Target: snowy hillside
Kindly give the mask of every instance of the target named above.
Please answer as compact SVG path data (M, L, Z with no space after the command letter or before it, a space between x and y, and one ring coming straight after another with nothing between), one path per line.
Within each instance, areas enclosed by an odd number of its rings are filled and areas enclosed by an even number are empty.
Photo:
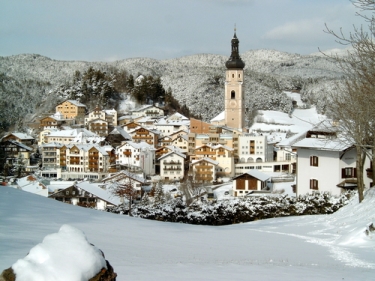
M134 58L112 62L57 61L40 55L30 54L24 54L0 58L0 97L3 101L2 108L11 105L14 110L6 117L0 116L13 124L26 116L21 112L26 113L29 120L46 110L41 102L47 99L49 91L61 85L72 83L74 71L84 72L91 66L102 71L125 70L136 77L140 74L147 75L160 76L165 89L171 88L173 96L178 100L181 106L186 105L194 115L202 116L203 120L208 121L214 117L224 109L224 102L225 62L229 57L210 54L201 54L166 60L159 60L148 58ZM325 57L319 56L305 56L280 52L272 50L250 50L241 55L246 65L245 70L245 77L246 105L249 111L256 109L289 112L291 107L290 100L282 91L287 90L293 90L300 91L304 99L311 104L321 103L317 108L324 113L326 99L320 97L333 89L334 82L342 76L336 65ZM26 95L29 103L19 102Z
M113 214L66 204L16 189L4 186L0 190L0 270L7 268L26 255L32 247L42 242L46 235L58 232L63 225L67 224L84 231L88 241L103 251L106 259L110 262L118 276L117 280L309 280L333 280L358 281L373 280L375 269L375 232L365 233L371 223L375 222L373 207L375 203L375 189L368 190L363 202L358 204L358 198L354 198L350 203L332 215L324 215L280 218L220 227L177 224L153 221ZM42 261L59 255L40 256ZM63 276L57 275L55 281L66 280ZM49 272L61 272L57 269L48 268ZM33 267L38 270L42 264L36 263ZM73 265L67 276L77 269ZM76 255L81 256L77 251L72 251ZM53 264L47 260L45 264ZM48 247L54 252L54 247ZM38 280L51 280L47 278ZM61 248L60 244L55 248ZM75 256L75 260L81 260Z

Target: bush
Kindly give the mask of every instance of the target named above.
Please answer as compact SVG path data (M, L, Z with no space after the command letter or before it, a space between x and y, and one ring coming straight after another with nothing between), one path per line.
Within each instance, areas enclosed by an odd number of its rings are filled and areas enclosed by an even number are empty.
M133 216L146 219L162 221L204 225L226 225L246 222L270 218L290 216L329 214L333 213L348 203L349 199L354 193L348 193L338 197L334 197L327 193L317 193L297 197L289 197L285 195L281 195L276 197L267 196L238 198L231 200L223 200L212 203L193 204L187 207L181 199L176 199L171 202L162 204L144 205L137 205L132 211ZM120 206L108 209L106 211L121 214L127 214L127 210Z

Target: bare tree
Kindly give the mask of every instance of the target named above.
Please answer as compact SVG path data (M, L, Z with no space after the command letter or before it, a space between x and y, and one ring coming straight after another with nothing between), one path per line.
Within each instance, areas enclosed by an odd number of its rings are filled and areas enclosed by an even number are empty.
M129 207L129 216L132 216L132 203L134 199L138 196L140 192L135 188L134 183L129 177L128 180L124 183L115 182L111 187L111 193L123 199L124 200L123 204L125 205L125 199L129 200L128 201Z
M361 16L367 24L367 28L362 27L354 27L354 31L346 36L342 30L336 32L330 29L326 25L326 32L334 36L340 44L352 46L346 56L340 56L334 55L329 57L335 60L344 74L344 79L338 85L338 90L331 95L330 113L332 118L339 122L339 127L344 141L352 144L356 147L357 153L357 183L360 203L364 198L364 184L363 180L364 170L364 163L366 155L371 159L374 169L375 167L375 130L374 126L375 114L375 49L373 26L375 21L373 15L369 16L366 12L374 13L375 9L375 0L353 0L352 3L361 10L357 14ZM375 173L373 173L373 182L375 182Z

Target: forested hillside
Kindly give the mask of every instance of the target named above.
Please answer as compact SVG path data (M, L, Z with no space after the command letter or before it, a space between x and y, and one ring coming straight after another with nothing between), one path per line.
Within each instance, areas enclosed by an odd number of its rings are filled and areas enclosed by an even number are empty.
M12 129L22 130L24 121L34 120L43 113L52 112L56 104L66 98L78 99L88 104L89 109L99 103L104 108L116 107L127 94L134 94L134 85L130 85L132 81L141 75L151 83L161 84L163 89L159 89L165 98L172 99L179 103L177 107L189 109L190 113L207 121L219 114L224 108L225 62L229 57L209 54L201 54L167 60L159 60L147 58L134 58L112 62L57 61L40 55L24 54L0 58L0 119L1 131ZM246 105L249 111L256 109L270 109L289 112L291 108L291 100L281 91L290 90L300 92L303 100L309 105L317 105L319 112L324 113L327 93L335 88L335 83L342 75L335 64L323 56L305 56L269 50L251 50L240 55L246 64L245 75ZM149 102L161 101L161 97L157 98L151 93L146 95L140 94L141 100Z

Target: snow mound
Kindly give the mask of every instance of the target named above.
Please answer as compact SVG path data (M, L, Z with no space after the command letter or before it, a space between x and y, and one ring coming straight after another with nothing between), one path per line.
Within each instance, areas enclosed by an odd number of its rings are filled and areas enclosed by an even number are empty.
M32 248L26 257L17 261L12 267L17 277L17 281L63 281L67 280L74 281L87 281L98 273L102 268L106 268L106 262L101 251L89 243L82 231L69 225L63 225L60 229L58 233L47 235L41 243Z
M348 205L341 209L330 217L331 222L330 223L336 227L338 233L343 233L341 237L337 241L338 244L350 247L364 247L375 248L375 231L369 231L366 235L366 229L368 230L370 225L375 223L375 214L374 210L375 202L375 188L371 188L366 192L364 200L360 203L358 203L358 195L351 199L351 201Z

